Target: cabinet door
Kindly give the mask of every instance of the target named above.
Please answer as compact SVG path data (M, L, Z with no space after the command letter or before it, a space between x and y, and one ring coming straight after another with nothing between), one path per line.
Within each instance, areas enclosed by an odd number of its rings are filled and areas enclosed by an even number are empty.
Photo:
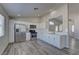
M55 39L54 35L50 35L51 43L53 46L54 44L54 37Z
M49 34L48 37L48 43L52 45L53 45L53 39L54 37L53 36Z
M61 46L64 47L65 47L66 41L66 37L67 36L63 35L59 38L61 39Z
M43 40L48 43L49 43L49 39L50 41L48 34L44 34Z
M60 37L57 35L55 35L54 38L54 46L58 48L60 48Z

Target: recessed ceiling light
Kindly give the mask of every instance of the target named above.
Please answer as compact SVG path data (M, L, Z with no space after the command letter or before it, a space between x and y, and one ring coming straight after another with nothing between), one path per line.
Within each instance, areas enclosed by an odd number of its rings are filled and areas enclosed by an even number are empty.
M21 14L16 15L19 16L21 16Z

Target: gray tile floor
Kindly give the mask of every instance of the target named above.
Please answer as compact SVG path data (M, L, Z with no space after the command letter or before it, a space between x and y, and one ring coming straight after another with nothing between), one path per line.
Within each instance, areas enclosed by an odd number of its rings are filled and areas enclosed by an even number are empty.
M29 41L17 43L11 44L9 49L3 53L5 54L3 55L67 55L65 51L60 50L50 45L39 40L32 40L34 41Z

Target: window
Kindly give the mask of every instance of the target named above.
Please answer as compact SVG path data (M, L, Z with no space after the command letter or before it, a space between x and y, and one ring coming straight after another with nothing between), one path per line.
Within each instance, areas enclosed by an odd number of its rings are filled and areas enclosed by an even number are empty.
M3 36L4 36L4 15L3 17L0 13L0 37Z
M56 32L58 32L58 26L56 26L55 29Z
M51 25L55 25L53 24L55 23L50 21L49 24Z

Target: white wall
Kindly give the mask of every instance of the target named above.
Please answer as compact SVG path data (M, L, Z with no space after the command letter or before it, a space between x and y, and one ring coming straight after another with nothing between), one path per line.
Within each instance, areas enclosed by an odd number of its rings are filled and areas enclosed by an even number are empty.
M0 54L2 54L4 50L7 46L9 42L9 26L8 28L9 24L8 21L8 17L4 10L1 8L1 5L0 7L0 14L1 14L5 16L5 36L1 37L0 38Z
M36 18L18 18L14 19L14 20L27 22L35 23L39 23L40 21L38 17Z
M39 18L19 18L15 19L11 19L9 22L9 30L10 28L9 32L10 36L9 37L9 42L14 42L14 24L16 23L21 24L25 24L29 29L29 25L31 25L32 24L37 26L36 32L37 31L38 31L40 20Z
M43 16L41 19L40 28L43 34L45 31L45 33L49 33L48 30L48 23L49 19L57 17L62 15L63 17L63 33L66 33L68 36L68 11L67 4L64 5L57 9L53 11L47 15ZM65 44L67 48L68 46L69 48L69 40L68 38L65 42L67 43ZM40 32L40 31L39 30L39 32Z

